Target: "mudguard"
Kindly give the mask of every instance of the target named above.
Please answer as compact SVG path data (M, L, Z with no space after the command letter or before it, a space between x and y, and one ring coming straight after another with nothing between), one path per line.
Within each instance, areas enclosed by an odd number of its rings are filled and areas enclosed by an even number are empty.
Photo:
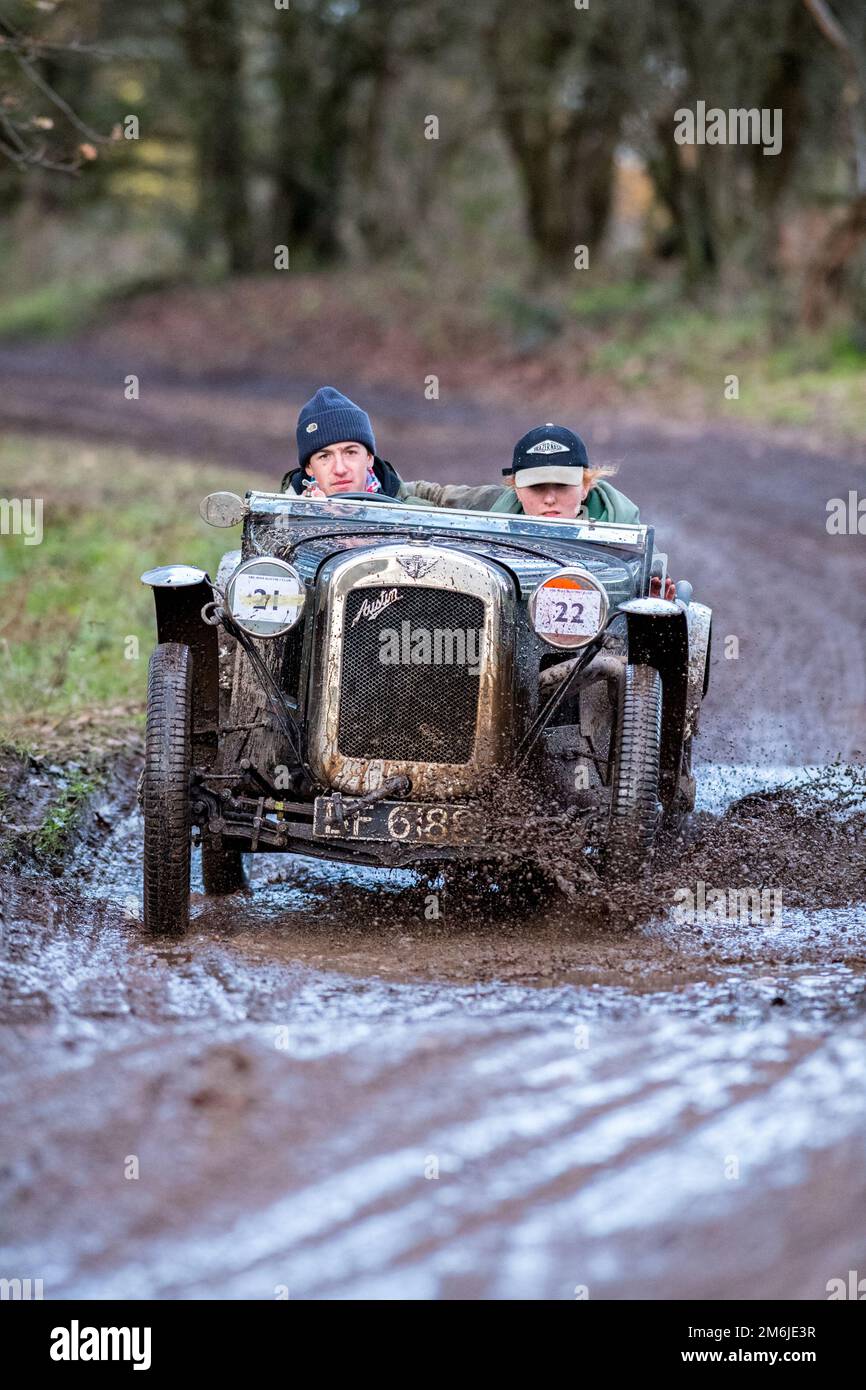
M193 566L171 565L150 570L141 576L142 582L153 589L156 612L157 639L160 644L168 642L185 644L192 653L193 696L192 701L193 733L193 760L196 765L210 766L216 754L218 738L218 643L217 628L204 622L201 616L201 609L215 597L207 573Z
M689 706L689 626L686 604L661 599L641 598L622 604L620 609L627 617L628 663L649 665L659 670L663 691L662 734L660 765L660 797L665 808L670 807L677 790L682 762L683 745L688 732L687 721Z
M687 736L695 734L698 727L701 703L708 690L710 675L710 664L712 629L712 610L705 605L693 602L688 605L687 613L689 637L689 689L687 709Z

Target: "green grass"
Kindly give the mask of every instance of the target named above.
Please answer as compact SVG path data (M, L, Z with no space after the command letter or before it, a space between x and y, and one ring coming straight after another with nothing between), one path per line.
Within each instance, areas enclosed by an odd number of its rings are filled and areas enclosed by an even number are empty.
M138 295L170 288L174 276L138 274L133 276L106 278L91 278L71 273L61 279L0 298L0 339L61 339L86 328L115 307Z
M665 282L642 280L624 279L610 281L588 286L575 294L570 302L569 311L582 323L594 326L614 325L625 316L663 314L671 309L672 293L671 286Z
M710 415L824 431L829 436L862 437L866 430L866 355L852 330L830 329L820 334L807 334L779 320L770 298L750 295L744 303L721 299L694 306L682 300L674 287L636 282L604 285L575 296L570 305L572 330L587 330L587 377L614 380L623 392L651 408L676 411L689 403ZM725 394L726 378L737 376L740 396L730 399Z
M66 281L47 284L0 301L0 337L9 338L64 336L86 325L97 313L106 300L105 286L100 282L72 277Z
M210 489L227 488L243 493L250 486L269 486L268 481L170 459L146 457L131 450L12 438L0 443L0 497L43 497L43 542L26 546L22 537L0 534L0 587L5 595L0 615L0 739L15 746L42 746L55 730L68 741L72 730L85 737L90 729L113 719L129 725L143 710L147 663L155 638L152 591L140 583L140 573L154 565L178 561L198 565L214 575L222 553L240 544L240 529L217 530L206 525L198 515L198 502Z
M32 757L36 756L37 751L33 738L22 731L9 728L6 732L7 736L0 741L0 760L5 755L10 755L17 760L25 762Z
M95 780L79 772L71 775L67 784L49 808L33 838L33 848L38 856L45 859L59 858L66 848L72 831L84 806L97 784Z

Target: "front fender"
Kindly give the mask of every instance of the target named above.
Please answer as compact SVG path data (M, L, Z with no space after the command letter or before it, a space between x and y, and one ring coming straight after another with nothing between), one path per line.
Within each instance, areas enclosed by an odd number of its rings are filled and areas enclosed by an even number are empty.
M687 609L689 636L689 689L687 715L687 735L697 731L702 700L706 694L709 686L712 631L712 610L704 605L692 601Z
M157 639L160 644L170 642L186 645L191 650L193 681L192 708L193 761L197 765L210 766L216 754L218 737L218 631L215 626L205 623L201 616L201 609L215 597L209 577L204 571L191 566L172 565L150 570L141 576L142 582L152 588L156 611Z

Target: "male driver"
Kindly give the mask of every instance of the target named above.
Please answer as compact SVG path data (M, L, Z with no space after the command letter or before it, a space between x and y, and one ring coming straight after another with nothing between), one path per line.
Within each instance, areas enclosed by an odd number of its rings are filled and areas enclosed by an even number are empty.
M349 493L369 493L398 498L410 505L431 506L431 502L415 497L390 463L377 456L375 439L369 415L357 405L333 387L323 385L301 409L296 432L299 466L285 474L280 489L319 499Z

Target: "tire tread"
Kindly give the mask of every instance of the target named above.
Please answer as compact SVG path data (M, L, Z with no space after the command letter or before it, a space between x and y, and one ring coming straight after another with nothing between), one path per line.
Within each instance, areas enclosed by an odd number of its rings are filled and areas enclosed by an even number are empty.
M662 686L659 671L647 665L628 665L625 669L618 712L614 774L612 779L610 819L605 860L608 873L617 876L640 874L646 867L652 855L660 822L659 780L662 716Z
M149 666L145 763L141 798L144 816L144 927L151 933L183 934L188 928L191 830L189 785L191 747L192 658L188 646L165 642L154 650Z

